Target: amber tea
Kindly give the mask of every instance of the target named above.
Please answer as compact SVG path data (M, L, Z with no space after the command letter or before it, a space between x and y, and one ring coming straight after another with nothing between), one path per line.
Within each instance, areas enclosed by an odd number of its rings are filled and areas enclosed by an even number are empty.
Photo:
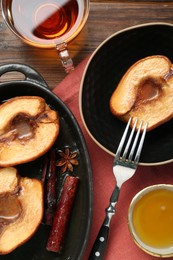
M5 21L13 33L21 39L28 44L38 47L45 48L50 48L55 47L58 52L61 62L67 73L68 73L74 69L73 61L72 60L67 49L67 43L77 36L80 31L81 31L87 20L89 12L89 0L4 0L1 2L2 10L2 14Z
M85 8L84 2L80 0L51 0L47 1L39 0L30 1L26 0L12 0L8 7L8 12L10 15L14 30L21 36L23 40L27 41L29 44L34 45L40 47L49 47L54 46L59 43L68 41L76 35L85 18L84 16Z

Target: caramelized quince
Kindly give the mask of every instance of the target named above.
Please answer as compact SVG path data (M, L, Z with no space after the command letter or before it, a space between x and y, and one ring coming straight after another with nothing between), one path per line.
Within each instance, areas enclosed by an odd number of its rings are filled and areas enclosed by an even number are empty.
M167 57L160 55L156 55L152 56L149 56L138 61L129 68L120 81L117 87L113 93L110 99L110 109L112 113L123 121L127 122L130 117L135 118L137 117L145 122L148 122L148 131L153 129L158 126L170 120L173 116L173 67L171 61ZM134 121L132 120L132 126Z
M20 177L17 171L14 167L10 167L6 168L1 168L0 171L0 190L0 254L7 254L11 252L19 246L31 238L31 237L36 231L38 227L41 222L43 214L43 189L41 181L36 179L32 179L27 177Z
M39 157L47 152L54 143L59 133L59 118L57 112L53 110L48 106L43 98L35 96L22 96L13 98L4 103L0 107L0 116L1 120L0 129L0 166L5 167L14 166L23 163L29 162Z

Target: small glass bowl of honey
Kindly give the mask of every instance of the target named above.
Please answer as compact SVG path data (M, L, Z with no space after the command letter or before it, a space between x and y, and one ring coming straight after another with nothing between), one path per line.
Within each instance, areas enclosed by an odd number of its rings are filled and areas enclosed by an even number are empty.
M133 198L129 207L128 216L128 224L130 232L135 243L143 250L147 253L154 256L159 257L173 257L173 185L165 184L159 184L157 185L150 186L142 190L138 193Z

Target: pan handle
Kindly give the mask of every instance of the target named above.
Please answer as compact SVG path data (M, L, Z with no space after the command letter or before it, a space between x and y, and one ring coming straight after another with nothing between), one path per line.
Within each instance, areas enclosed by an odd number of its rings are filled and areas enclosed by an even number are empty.
M41 75L34 69L29 66L24 64L15 63L13 64L4 64L0 66L0 76L1 76L6 73L9 72L15 71L23 73L25 76L25 80L28 81L34 82L38 84L40 84L44 87L48 88L48 86L47 84Z

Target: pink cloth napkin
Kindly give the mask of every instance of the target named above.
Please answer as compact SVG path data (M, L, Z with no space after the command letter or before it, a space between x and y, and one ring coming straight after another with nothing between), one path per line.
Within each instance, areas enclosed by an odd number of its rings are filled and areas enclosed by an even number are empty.
M83 260L87 260L89 256L91 249L99 230L105 216L105 209L108 205L110 196L115 184L115 179L112 172L113 157L97 146L88 134L85 129L80 116L79 107L79 92L80 84L84 69L88 60L88 58L79 64L71 74L67 75L65 79L54 89L54 93L64 101L64 102L70 109L76 118L80 126L85 138L90 156L93 176L93 184L94 188L93 201L93 216L90 234L86 250L83 257ZM148 167L146 166L139 166L135 175L127 182L122 187L114 218L112 218L109 239L105 256L105 260L138 260L140 259L145 260L156 259L156 258L145 253L135 245L129 233L127 220L128 208L133 196L142 189L150 185L161 183L168 183L173 184L173 163L165 165Z

